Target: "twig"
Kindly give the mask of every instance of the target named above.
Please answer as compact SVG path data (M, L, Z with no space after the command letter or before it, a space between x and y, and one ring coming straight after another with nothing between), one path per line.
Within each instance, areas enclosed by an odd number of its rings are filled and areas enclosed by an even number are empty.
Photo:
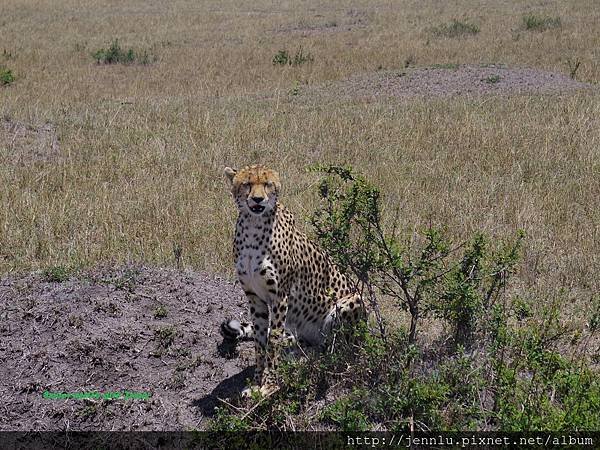
M219 401L232 408L237 410L238 411L244 411L244 409L242 408L237 407L223 399L219 397L216 397L218 401Z
M258 401L254 406L243 415L240 419L242 421L246 418L266 400L272 394L268 394L270 395L265 396Z

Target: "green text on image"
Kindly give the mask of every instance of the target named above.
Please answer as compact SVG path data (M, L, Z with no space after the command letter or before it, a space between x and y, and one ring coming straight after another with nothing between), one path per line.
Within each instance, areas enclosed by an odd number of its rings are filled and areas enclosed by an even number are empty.
M151 394L148 392L137 392L124 390L126 391L106 392L102 393L97 391L83 392L54 392L44 391L43 396L44 399L56 400L75 399L121 399L126 400L137 399L146 400L150 398Z

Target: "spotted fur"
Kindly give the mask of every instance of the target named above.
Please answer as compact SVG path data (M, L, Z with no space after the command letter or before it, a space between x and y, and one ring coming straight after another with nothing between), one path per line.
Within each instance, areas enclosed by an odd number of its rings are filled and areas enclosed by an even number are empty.
M336 322L359 319L364 313L364 306L361 298L353 289L350 282L328 255L296 228L293 214L277 201L281 186L277 172L256 164L238 171L230 168L225 168L225 174L231 185L231 190L239 212L235 233L234 252L237 275L249 302L252 324L231 320L224 322L220 330L224 337L231 340L254 339L256 355L255 388L266 395L278 389L273 375L282 347L295 340L317 346L322 344Z

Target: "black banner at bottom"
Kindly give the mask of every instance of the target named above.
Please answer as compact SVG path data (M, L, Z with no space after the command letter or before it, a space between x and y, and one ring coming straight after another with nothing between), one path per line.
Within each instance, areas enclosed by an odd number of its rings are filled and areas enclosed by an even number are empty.
M234 432L224 433L195 431L183 432L113 432L107 431L85 432L41 432L1 431L0 436L0 449L55 449L59 448L76 449L237 449L347 449L408 448L413 449L498 448L578 448L593 449L600 448L600 432L528 432L524 433L480 432L430 432L426 433L362 432Z

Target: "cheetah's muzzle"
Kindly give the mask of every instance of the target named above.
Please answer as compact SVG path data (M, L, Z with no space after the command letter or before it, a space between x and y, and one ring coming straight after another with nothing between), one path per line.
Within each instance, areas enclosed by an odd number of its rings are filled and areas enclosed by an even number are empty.
M253 213L258 214L262 213L265 209L265 207L261 205L254 205L256 206L251 206L249 207L250 209Z

